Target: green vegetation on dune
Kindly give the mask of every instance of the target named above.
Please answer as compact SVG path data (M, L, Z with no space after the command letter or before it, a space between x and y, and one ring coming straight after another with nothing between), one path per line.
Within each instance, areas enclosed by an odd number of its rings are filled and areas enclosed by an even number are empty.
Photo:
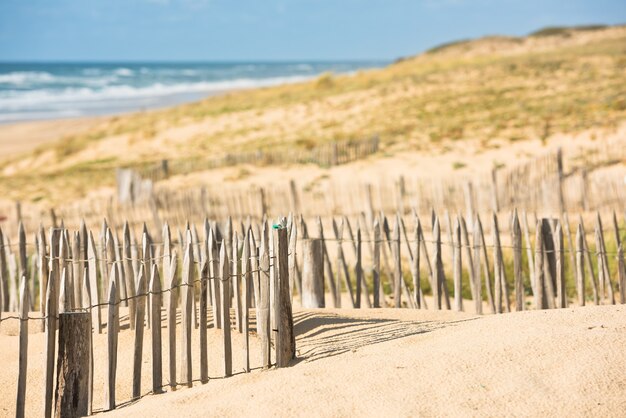
M145 155L133 152L133 146L147 143L170 129L204 123L222 123L223 129L210 132L203 131L173 145L160 143L151 156L156 160L175 154L177 159L196 158L198 151L238 152L273 147L309 147L332 140L379 135L384 146L400 150L415 150L454 145L457 141L475 140L488 147L498 141L517 141L530 138L548 139L553 133L575 133L593 127L614 127L626 118L626 32L623 27L605 29L586 27L577 29L549 28L534 33L535 42L547 42L541 49L533 46L510 53L507 44L509 37L462 42L463 54L452 54L445 50L462 44L438 47L426 54L401 60L383 69L360 72L351 76L322 75L318 79L296 84L234 92L169 109L113 117L87 133L65 137L52 147L58 167L47 161L45 167L29 166L28 173L0 179L0 190L9 198L26 198L25 190L12 187L22 175L32 179L46 196L54 190L63 174L76 172L75 163L90 169L84 180L94 186L112 183L111 166L115 164L146 164ZM116 155L115 163L94 164L91 154L83 159L76 157L83 151L113 137L127 137L128 148ZM526 48L522 38L512 38L515 48ZM45 177L32 177L39 169L54 173ZM64 188L66 195L77 195L72 185ZM594 35L584 42L571 41L590 34Z

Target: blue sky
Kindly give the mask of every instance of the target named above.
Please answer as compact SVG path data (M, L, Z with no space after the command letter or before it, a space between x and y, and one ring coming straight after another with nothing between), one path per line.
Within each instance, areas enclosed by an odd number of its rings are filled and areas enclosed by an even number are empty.
M521 35L545 26L599 23L611 24L626 23L626 0L293 0L0 0L0 60L247 60L296 60L391 59L416 53L443 42L492 34Z

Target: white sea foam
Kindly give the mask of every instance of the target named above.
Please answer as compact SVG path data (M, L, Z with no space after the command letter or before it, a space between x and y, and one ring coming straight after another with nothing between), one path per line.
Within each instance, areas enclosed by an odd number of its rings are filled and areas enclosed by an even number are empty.
M261 79L241 79L210 82L183 83L168 85L157 83L144 87L134 87L126 85L108 86L100 89L84 87L80 88L67 88L59 90L6 91L0 93L0 112L6 111L13 112L35 108L58 107L63 105L72 104L76 106L89 106L89 103L106 102L113 102L129 100L137 100L189 93L211 93L239 89L268 86L272 85L302 81L309 77L299 76L290 76Z
M134 73L131 69L125 68L119 68L114 71L114 74L120 76L129 77L133 75Z
M0 74L0 83L5 84L21 85L30 83L39 82L50 82L54 80L54 76L46 72L30 71L25 71L21 72L12 72L4 74Z

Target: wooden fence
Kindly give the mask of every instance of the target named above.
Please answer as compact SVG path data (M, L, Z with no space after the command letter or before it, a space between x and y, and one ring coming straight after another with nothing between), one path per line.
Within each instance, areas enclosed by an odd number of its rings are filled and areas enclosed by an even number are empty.
M232 359L231 326L244 336L242 347L236 347L245 357L245 373L250 371L249 336L252 330L249 312L254 308L256 329L261 341L261 364L265 367L286 367L295 354L289 280L290 246L286 223L279 223L268 228L267 221L258 227L260 234L255 238L249 225L241 237L233 233L230 222L224 229L206 221L204 225L204 238L200 242L195 226L185 229L174 245L168 225L163 229L160 243L154 242L148 229L141 230L141 244L137 243L128 225L124 228L121 242L116 231L104 224L97 246L93 232L83 226L73 233L64 228L50 228L48 236L41 227L32 242L27 242L24 227L19 225L18 242L14 245L0 233L0 302L0 321L20 320L19 365L15 416L25 416L26 382L28 351L28 328L33 326L46 332L45 371L41 380L44 386L44 416L84 416L98 410L112 410L119 402L116 393L116 375L118 368L118 334L120 330L120 307L128 308L128 325L135 335L133 365L132 399L140 398L144 327L151 330L152 350L152 393L161 393L165 387L174 390L179 386L192 386L191 328L199 329L200 359L200 383L207 383L207 328L221 329L223 339L223 377L232 376ZM106 330L107 340L105 405L101 409L93 404L93 362L104 361L93 356L92 331L99 334ZM164 382L161 325L165 318L169 351L168 376ZM180 353L176 354L177 316L181 314L182 341ZM55 378L55 341L58 335L57 373ZM177 250L182 254L182 271L179 272ZM19 311L19 315L2 315L2 311ZM29 316L29 311L40 311L40 316ZM15 287L21 277L19 294Z
M364 139L355 139L336 141L308 148L299 146L295 147L288 147L280 146L275 148L261 149L251 152L228 153L218 158L201 158L166 160L136 168L142 177L155 181L161 180L172 175L178 175L224 167L246 164L258 165L313 164L323 167L330 167L358 160L378 152L380 141L378 136Z
M359 216L363 211L369 216L380 211L390 216L398 211L407 216L413 208L423 217L433 209L453 213L464 213L467 219L472 219L476 213L484 214L493 211L502 214L518 207L547 216L557 216L564 212L593 212L626 206L626 170L623 163L626 159L626 148L621 141L600 141L592 146L566 152L550 152L541 157L508 168L497 168L489 172L469 177L454 175L438 178L427 175L420 176L419 167L414 172L396 178L388 177L359 179L357 172L352 178L308 183L288 178L276 182L270 186L258 183L250 185L230 184L217 184L209 179L204 185L192 188L171 188L155 183L148 199L132 204L118 201L112 196L76 200L51 208L41 208L36 205L16 203L13 207L1 207L0 212L8 219L1 226L12 235L16 234L14 220L20 220L30 229L36 228L42 219L48 218L53 225L58 225L58 219L64 219L66 226L76 229L83 220L89 224L97 224L105 217L113 227L121 228L126 220L133 226L141 226L145 221L153 228L160 228L166 220L173 224L180 224L187 220L198 223L206 217L217 219L250 217L259 221L264 215L273 216L288 212L302 214L305 218L339 216Z
M540 218L528 223L527 216L514 211L505 223L494 213L489 220L491 240L487 240L479 215L468 224L462 215L439 217L433 212L426 223L415 213L406 221L399 213L391 220L379 212L370 222L365 214L351 222L347 217L330 220L325 229L321 217L309 226L303 218L278 221L269 229L267 223L204 221L202 239L195 224L186 224L175 239L166 223L158 243L146 225L137 232L125 224L120 241L117 230L103 223L97 246L93 233L84 226L72 233L65 228L51 228L47 236L41 227L30 244L21 225L15 245L0 233L0 273L3 310L20 313L2 317L0 321L20 319L20 356L16 410L19 417L24 413L27 365L28 327L33 325L46 331L45 416L63 410L62 394L74 387L66 380L78 374L68 356L75 342L62 323L73 319L64 313L88 312L84 325L98 334L106 329L108 346L106 400L103 410L114 409L118 402L115 395L120 307L128 308L129 326L135 333L135 352L133 364L132 398L140 397L144 326L152 332L153 393L192 384L191 331L194 327L200 331L200 382L208 382L206 330L210 325L223 331L223 376L232 375L231 321L237 332L246 333L242 349L249 372L250 311L255 312L256 333L260 335L262 366L286 366L296 353L291 302L295 294L304 308L348 305L354 308L396 307L467 310L480 314L510 312L514 310L559 308L590 303L626 303L626 273L623 251L624 230L614 212L608 229L596 213L593 244L589 245L583 218L571 226L567 213L560 218ZM163 356L160 342L163 313L166 319L169 348L168 380L163 379ZM87 414L93 412L93 374L88 372L85 388ZM178 370L175 338L178 312L181 316L182 338ZM56 405L53 401L56 328L59 348L56 381ZM89 333L80 342L91 349ZM182 256L182 272L178 271L178 251ZM91 356L88 370L93 370L93 361L102 361ZM38 310L41 315L29 316L29 310ZM614 237L611 241L604 239L607 231Z

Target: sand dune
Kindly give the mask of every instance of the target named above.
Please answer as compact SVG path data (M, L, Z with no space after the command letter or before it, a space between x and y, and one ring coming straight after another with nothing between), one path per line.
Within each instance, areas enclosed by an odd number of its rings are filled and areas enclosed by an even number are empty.
M242 373L241 335L233 333L235 377L221 379L221 333L209 329L209 383L158 395L148 395L135 402L130 402L133 333L123 329L120 335L118 378L119 409L106 414L113 416L314 416L619 416L626 411L626 307L617 305L545 311L533 311L480 317L465 313L386 309L372 310L295 310L298 358L289 369L259 371L260 360L257 338L251 338L252 374ZM0 416L13 416L18 341L9 324L4 325L0 339L4 361L0 379L3 389L0 405ZM29 343L29 374L27 394L28 416L41 415L42 397L43 334L33 334ZM105 335L96 336L95 409L102 405L104 389ZM147 330L145 342L142 393L150 392L151 379L150 334ZM197 373L198 352L194 350L194 379ZM197 331L193 349L197 350Z
M149 398L110 414L114 416L203 416L207 414L218 416L442 416L620 416L626 409L626 308L622 306L604 306L479 317L456 313L404 310L349 310L301 311L296 314L299 360L289 369L260 372L211 381L208 385Z

